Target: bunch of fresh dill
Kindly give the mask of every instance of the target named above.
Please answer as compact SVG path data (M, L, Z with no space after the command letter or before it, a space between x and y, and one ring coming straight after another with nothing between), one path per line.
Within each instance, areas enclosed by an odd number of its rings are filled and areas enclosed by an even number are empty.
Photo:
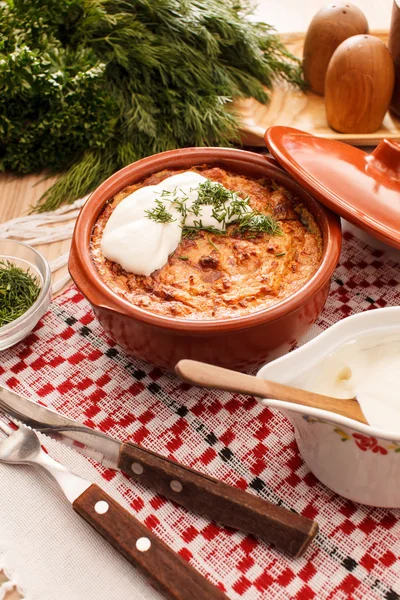
M146 155L183 146L226 145L237 136L237 119L229 108L230 101L236 96L252 96L263 102L269 100L262 86L271 87L274 78L282 78L301 87L302 81L298 63L287 51L269 25L252 22L245 18L246 0L80 0L7 0L0 2L0 170L11 170L23 174L47 169L64 173L41 199L39 210L55 209L62 201L71 201L91 190L117 169Z

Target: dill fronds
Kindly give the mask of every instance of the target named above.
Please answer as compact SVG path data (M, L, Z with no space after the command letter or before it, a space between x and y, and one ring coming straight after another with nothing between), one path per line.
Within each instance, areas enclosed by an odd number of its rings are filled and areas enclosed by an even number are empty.
M228 223L235 224L239 231L255 235L262 233L273 235L283 235L279 224L273 217L251 209L248 196L242 198L239 193L226 188L221 184L208 179L191 190L197 192L197 197L191 206L187 205L188 196L176 188L172 191L162 191L161 198L174 205L181 216L181 226L183 230L182 237L192 237L195 232L201 230L219 235L225 234ZM161 199L156 199L157 207L151 211L144 211L149 218L160 223L174 221L172 214L168 212ZM222 230L215 227L204 225L201 218L201 206L212 206L211 215L218 223L222 223ZM193 220L193 226L186 226L186 218L189 213L194 214L199 220ZM210 244L218 250L209 238Z
M168 212L164 204L158 199L155 200L156 207L153 209L144 211L148 218L158 223L168 223L176 221L173 217L171 213Z
M32 275L29 271L25 271L9 261L0 260L0 327L13 321L24 314L34 303L39 295L41 287L38 278Z
M62 173L60 179L42 196L36 209L42 211L57 208L63 201L70 202L92 191L98 184L118 169L143 157L170 149L192 146L226 146L238 139L238 119L230 107L233 98L252 96L264 104L269 99L264 87L270 88L276 79L283 79L296 86L304 86L299 62L285 48L271 26L251 21L244 16L250 5L248 0L76 0L65 2L55 0L8 0L0 3L0 169L25 174L47 169L51 173Z

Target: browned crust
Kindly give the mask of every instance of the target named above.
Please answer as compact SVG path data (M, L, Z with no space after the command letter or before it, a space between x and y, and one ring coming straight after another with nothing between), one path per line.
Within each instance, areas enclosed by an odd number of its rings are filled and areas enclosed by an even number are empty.
M267 179L255 180L214 167L201 166L190 169L233 190L249 196L252 208L275 217L279 222L283 236L260 234L254 238L234 233L234 227L229 225L227 234L223 236L203 231L199 232L195 239L183 239L164 267L148 276L140 276L124 271L121 266L106 259L101 252L101 239L105 225L117 204L125 197L140 187L158 184L166 178L185 170L165 170L149 176L139 183L126 188L107 203L94 226L91 242L91 253L94 264L104 282L116 293L131 303L159 315L193 319L224 318L248 314L268 307L284 299L302 287L312 276L320 264L322 253L322 236L314 218L303 204L282 187Z

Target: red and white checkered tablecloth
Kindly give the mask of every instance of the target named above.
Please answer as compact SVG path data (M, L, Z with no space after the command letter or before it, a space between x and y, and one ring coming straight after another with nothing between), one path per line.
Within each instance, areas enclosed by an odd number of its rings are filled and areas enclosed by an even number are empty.
M159 369L127 357L103 331L85 300L74 286L53 302L34 332L21 344L1 354L0 382L52 406L59 412L123 440L127 438L183 463L318 521L320 533L303 558L292 559L250 536L222 528L179 507L133 482L123 475L100 467L105 487L113 485L129 504L136 517L227 593L228 597L250 600L325 599L400 600L400 527L398 510L373 509L355 504L336 495L316 480L299 456L291 425L280 413L261 406L252 398L192 388ZM390 254L373 248L346 231L341 260L333 278L330 296L323 314L312 330L312 335L352 313L398 304L400 297L400 266Z

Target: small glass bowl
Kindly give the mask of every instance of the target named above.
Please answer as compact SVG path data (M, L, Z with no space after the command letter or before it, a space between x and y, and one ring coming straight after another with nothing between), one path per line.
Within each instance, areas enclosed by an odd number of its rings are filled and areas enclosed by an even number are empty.
M14 345L20 341L29 333L30 333L47 309L51 299L51 272L49 264L42 254L32 247L24 243L6 239L0 239L0 260L11 262L25 271L29 270L31 274L39 279L41 287L40 293L34 304L22 315L7 325L0 327L0 351L8 348Z

